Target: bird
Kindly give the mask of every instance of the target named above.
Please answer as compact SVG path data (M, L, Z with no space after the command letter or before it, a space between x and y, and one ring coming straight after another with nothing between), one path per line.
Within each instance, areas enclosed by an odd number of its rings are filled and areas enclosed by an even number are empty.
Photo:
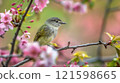
M67 24L65 22L61 22L63 21L57 17L52 17L48 19L47 19L45 23L39 28L34 38L34 42L35 41L39 42L40 46L45 45L51 45L51 41L54 40L54 39L56 36L58 32L58 30L62 24Z

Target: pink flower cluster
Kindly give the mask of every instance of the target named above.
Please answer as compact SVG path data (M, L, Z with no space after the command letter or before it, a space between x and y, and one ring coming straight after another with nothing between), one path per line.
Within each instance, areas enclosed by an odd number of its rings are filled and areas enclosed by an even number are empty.
M29 38L30 40L30 33L28 31L24 31L22 36L20 38L18 35L17 39L21 42L19 42L19 48L22 49L26 48L28 41Z
M25 48L23 49L22 49L24 57L28 57L28 56L34 60L35 61L34 64L35 67L40 67L45 66L46 67L55 65L56 61L56 59L58 56L58 52L53 49L52 47L46 46L39 46L39 43L38 42L35 42L31 43L27 43Z
M83 4L79 2L73 2L73 0L64 0L60 1L61 3L65 8L67 10L70 12L74 11L77 12L81 12L79 13L83 14L87 12L87 5L85 4Z
M76 63L78 62L74 62L68 61L66 65L64 63L64 67L81 67Z
M38 13L39 11L42 12L42 10L46 7L49 2L49 0L35 0L35 4L37 5L33 6L33 10L31 10L36 12L34 13Z
M19 61L18 57L12 57L11 62L10 60L10 65L13 65L19 62ZM9 56L9 51L7 50L0 50L0 56ZM6 61L6 58L0 58L0 62L5 61Z
M0 18L1 16L0 23L0 36L6 34L4 33L10 29L13 29L13 26L11 22L12 20L12 13L11 15L10 10L8 11L5 10L5 13L0 13Z
M41 52L39 56L39 59L37 59L34 65L36 67L42 67L40 66L45 67L50 67L54 65L56 65L56 60L58 56L58 52L51 47L47 46L42 46L40 47L41 51Z

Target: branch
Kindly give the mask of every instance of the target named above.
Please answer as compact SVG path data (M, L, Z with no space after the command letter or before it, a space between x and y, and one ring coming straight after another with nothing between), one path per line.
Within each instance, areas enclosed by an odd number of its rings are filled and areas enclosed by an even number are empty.
M23 55L0 55L0 58L4 58L15 57L21 57Z
M2 35L0 35L1 38L4 38L4 36Z
M17 67L22 65L32 60L33 59L28 58L12 66L13 67Z
M120 11L120 7L113 7L115 8L110 8L110 12L113 12Z
M102 24L102 26L100 34L99 40L102 40L102 38L105 28L106 28L107 20L108 17L110 12L110 7L112 3L113 0L108 0L105 10L104 16ZM101 57L102 59L101 54L101 46L99 46L97 50L97 54L100 61L101 61Z
M76 49L82 47L84 47L96 45L104 45L106 49L108 44L109 43L107 43L100 41L95 43L81 44L83 45L70 46L70 42L68 42L68 45L62 48L57 49L57 51L60 51L69 49L73 49L72 54L75 50Z
M11 48L10 55L11 55L13 54L14 50L15 42L21 28L21 26L27 13L28 13L28 11L33 1L34 0L31 0L26 10L26 11L22 17L22 18L19 24L16 32L13 39L12 44L11 42L12 46ZM12 56L10 56L6 62L5 65L7 67L12 57Z

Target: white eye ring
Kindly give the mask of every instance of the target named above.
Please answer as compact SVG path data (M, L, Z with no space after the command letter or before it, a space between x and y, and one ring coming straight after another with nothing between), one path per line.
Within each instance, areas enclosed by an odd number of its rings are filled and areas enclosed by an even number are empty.
M56 21L57 24L59 21Z

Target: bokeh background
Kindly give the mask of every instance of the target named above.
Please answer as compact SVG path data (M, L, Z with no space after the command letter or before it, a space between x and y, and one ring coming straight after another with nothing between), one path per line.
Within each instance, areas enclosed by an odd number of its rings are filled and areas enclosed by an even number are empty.
M44 24L45 20L51 17L58 17L68 24L61 26L61 28L60 28L57 36L53 42L57 43L60 47L63 47L67 45L68 41L72 42L71 43L71 45L76 45L88 43L98 42L99 40L104 14L106 4L108 0L96 0L94 7L92 9L88 9L88 11L87 13L82 15L78 12L74 12L70 13L69 12L65 10L63 6L57 3L56 3L52 0L50 2L44 10L39 15L35 15L30 17L26 20L22 26L23 31L24 30L28 30L31 34L31 37L30 42L32 42L35 35L39 27ZM120 11L115 11L117 12L111 12L108 17L106 25L105 32L109 32L110 34L119 35L120 35ZM4 35L4 39L0 38L0 48L5 47L10 43L16 30L16 28L13 30L11 30ZM70 60L72 56L71 51L72 50L66 50L61 52L57 63L59 64L63 64L67 62L66 61ZM93 58L97 56L97 50L98 46L92 46L90 47L86 47L77 49L75 52L78 51L86 51L89 56L91 56L91 58ZM115 49L109 46L108 47L106 50L103 46L102 49L102 53L101 55L103 59L106 58L114 57L116 54L116 53ZM8 11L11 7L11 3L19 1L17 0L0 0L0 12L4 12L6 8ZM111 7L120 7L120 0L113 0ZM103 41L108 42L109 39L105 33L103 35ZM36 21L33 23L29 23L29 19L30 20L33 19ZM26 28L26 26L31 26L32 28L30 29ZM74 0L77 1L81 1L79 0ZM25 4L24 6L26 6Z

